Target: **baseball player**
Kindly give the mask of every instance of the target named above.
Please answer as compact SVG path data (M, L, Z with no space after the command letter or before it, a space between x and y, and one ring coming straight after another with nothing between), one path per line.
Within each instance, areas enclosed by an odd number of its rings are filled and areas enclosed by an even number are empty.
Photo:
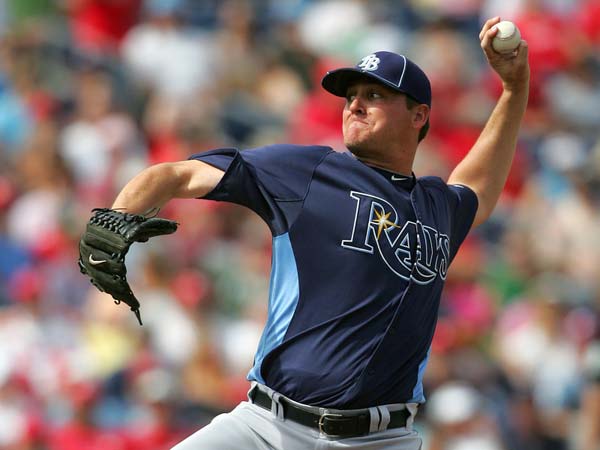
M139 312L139 304L125 282L114 289L98 270L118 274L112 278L124 281L123 253L113 262L110 251L101 252L95 229L124 236L126 243L174 231L174 227L160 231L164 219L147 219L141 213L160 206L173 198L202 198L237 203L252 209L268 224L274 239L268 317L248 379L252 382L247 400L178 444L175 450L328 449L419 449L422 441L412 426L419 405L425 401L422 380L435 327L441 293L450 263L471 227L483 222L491 214L505 182L515 150L518 130L527 104L529 77L526 42L510 55L494 53L491 44L499 18L487 20L480 34L481 46L492 68L501 77L504 89L478 141L445 182L436 177L416 177L411 170L419 141L426 136L432 104L430 83L424 72L405 56L383 51L367 55L356 66L329 71L322 80L323 89L346 99L343 115L343 136L348 152L341 153L324 146L275 145L247 150L224 148L200 153L185 161L151 166L129 182L115 200L112 209L97 210L82 240L80 265L96 285Z

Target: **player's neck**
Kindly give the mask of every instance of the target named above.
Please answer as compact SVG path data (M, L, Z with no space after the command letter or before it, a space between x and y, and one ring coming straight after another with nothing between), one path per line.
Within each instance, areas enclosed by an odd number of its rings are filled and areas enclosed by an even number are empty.
M381 169L401 175L411 176L412 172L412 167L413 159L404 161L400 159L396 159L392 160L388 158L383 159L364 155L360 155L353 154L357 159L366 165L377 168Z

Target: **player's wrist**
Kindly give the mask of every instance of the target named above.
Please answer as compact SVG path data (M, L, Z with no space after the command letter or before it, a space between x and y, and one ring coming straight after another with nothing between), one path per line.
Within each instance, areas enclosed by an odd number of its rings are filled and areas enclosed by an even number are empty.
M528 96L529 90L529 79L528 77L524 79L503 81L502 84L504 93L509 95L522 96Z

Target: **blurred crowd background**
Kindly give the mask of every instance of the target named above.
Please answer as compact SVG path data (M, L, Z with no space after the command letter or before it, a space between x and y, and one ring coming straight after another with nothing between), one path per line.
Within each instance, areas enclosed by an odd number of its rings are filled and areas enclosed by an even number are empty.
M341 100L322 91L319 80L326 71L380 49L402 52L421 64L433 83L432 129L418 151L415 174L446 177L475 141L501 90L499 81L486 64L479 46L478 33L485 19L497 15L516 22L529 45L532 79L530 102L520 136L518 152L506 189L491 220L471 233L450 270L425 383L428 403L420 409L416 425L424 438L424 450L599 450L600 438L600 0L253 0L0 0L0 450L165 449L245 398L248 384L245 378L266 316L271 240L267 227L256 216L241 207L206 201L172 201L160 214L181 223L178 233L133 247L128 259L131 284L142 304L143 328L132 313L92 287L76 266L78 240L93 207L108 207L126 181L149 164L185 159L193 153L225 146L248 148L276 142L329 145L341 151Z

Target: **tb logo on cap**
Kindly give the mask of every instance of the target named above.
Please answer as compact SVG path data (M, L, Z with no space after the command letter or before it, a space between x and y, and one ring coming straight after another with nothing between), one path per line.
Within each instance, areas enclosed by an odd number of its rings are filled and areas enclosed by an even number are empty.
M362 59L360 63L356 66L366 71L372 71L377 70L380 60L375 54L370 54Z

